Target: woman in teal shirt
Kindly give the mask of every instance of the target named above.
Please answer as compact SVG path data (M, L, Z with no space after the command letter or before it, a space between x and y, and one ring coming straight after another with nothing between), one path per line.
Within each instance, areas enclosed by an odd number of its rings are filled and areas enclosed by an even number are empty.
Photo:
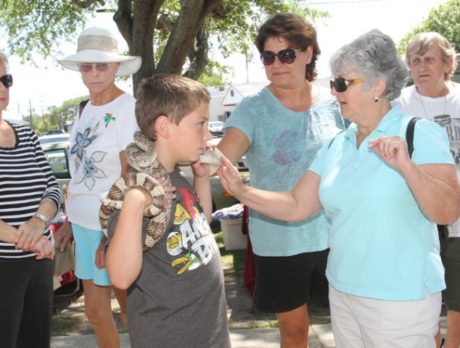
M339 102L342 115L353 124L321 149L309 169L290 193L269 192L243 186L229 163L225 161L220 173L225 188L251 208L277 219L295 221L316 215L324 209L333 224L328 238L330 250L326 274L330 285L329 293L333 331L337 347L434 347L441 305L441 291L445 288L436 225L454 223L460 214L460 191L446 134L437 124L427 120L419 120L415 125L414 151L411 159L406 148L405 133L411 116L405 115L396 107L391 107L391 101L399 96L407 76L407 69L398 57L393 41L376 29L361 36L338 51L331 60L331 69L335 77L331 82L331 90Z
M243 99L225 123L225 135L218 147L234 163L246 153L252 186L277 191L289 191L308 168L319 149L345 127L336 103L326 88L324 93L313 82L316 77L316 62L320 52L314 27L297 14L280 13L267 20L259 30L256 42L269 84L256 94ZM249 221L249 234L255 256L255 307L260 311L275 313L279 324L281 347L306 347L309 325L307 304L310 291L327 295L327 283L324 276L327 257L327 234L330 227L324 214L295 223L276 220L251 210Z

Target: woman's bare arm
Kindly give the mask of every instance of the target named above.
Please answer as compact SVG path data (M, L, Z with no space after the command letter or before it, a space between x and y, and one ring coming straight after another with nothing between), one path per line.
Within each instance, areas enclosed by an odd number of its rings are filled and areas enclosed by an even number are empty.
M320 181L320 176L315 173L309 171L302 176L291 192L279 192L267 191L244 185L236 168L231 164L229 160L223 157L221 167L218 172L222 183L226 190L231 193L250 208L275 219L286 221L300 221L315 215L320 212L322 208L319 199L318 193Z

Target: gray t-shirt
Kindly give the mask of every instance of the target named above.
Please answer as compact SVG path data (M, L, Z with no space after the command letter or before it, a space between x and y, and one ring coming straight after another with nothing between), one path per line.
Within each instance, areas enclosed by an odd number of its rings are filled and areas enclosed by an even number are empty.
M223 348L230 347L227 318L223 273L219 251L211 230L199 204L198 198L188 181L176 171L170 174L171 181L176 189L176 199L172 211L170 226L157 245L143 254L143 263L141 272L138 278L128 291L128 326L132 348L177 348L181 347L212 348Z

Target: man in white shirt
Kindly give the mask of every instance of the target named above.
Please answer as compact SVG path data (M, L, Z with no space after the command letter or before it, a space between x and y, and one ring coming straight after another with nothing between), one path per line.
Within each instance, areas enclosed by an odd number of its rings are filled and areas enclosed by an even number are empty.
M453 82L451 78L455 71L457 66L455 50L446 38L436 32L426 32L415 35L406 48L406 60L410 70L414 85L405 88L397 102L404 113L433 120L442 126L447 132L450 143L450 148L456 164L457 174L460 179L460 84ZM458 348L460 341L460 219L455 224L449 227L449 235L442 252L447 288L444 295L447 308L447 333L444 348Z

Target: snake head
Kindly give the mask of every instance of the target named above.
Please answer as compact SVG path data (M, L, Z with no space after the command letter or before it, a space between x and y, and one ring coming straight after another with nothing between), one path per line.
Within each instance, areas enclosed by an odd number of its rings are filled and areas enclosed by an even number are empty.
M139 131L134 134L134 140L127 146L126 151L128 163L134 168L139 171L143 171L149 168L157 159L157 155L154 142Z

